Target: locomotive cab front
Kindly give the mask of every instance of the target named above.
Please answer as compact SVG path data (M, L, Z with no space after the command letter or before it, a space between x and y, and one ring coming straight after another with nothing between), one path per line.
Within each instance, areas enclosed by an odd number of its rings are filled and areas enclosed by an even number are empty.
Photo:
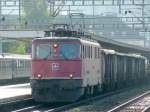
M83 91L81 87L82 86L81 69L81 60L80 53L81 55L80 47L81 47L79 39L74 38L76 39L60 38L52 38L48 37L50 38L41 38L33 40L32 49L32 71L31 82L32 94L33 98L37 101L44 102L59 102L74 101L78 99L83 93Z

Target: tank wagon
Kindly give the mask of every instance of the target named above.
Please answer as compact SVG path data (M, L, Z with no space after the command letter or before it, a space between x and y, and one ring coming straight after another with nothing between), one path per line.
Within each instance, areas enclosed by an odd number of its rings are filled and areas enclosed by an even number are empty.
M66 32L55 32L55 35L50 35L53 37L47 37L34 39L32 43L32 72L31 81L32 95L35 100L41 102L70 102L78 100L82 96L87 95L87 96L91 95L105 92L113 90L137 83L142 81L148 77L145 73L145 66L146 58L140 55L132 54L119 53L113 50L103 49L100 44L96 41L90 39L80 38L76 37L83 37L83 35L70 31Z
M1 54L0 57L0 84L16 83L23 82L29 82L29 78L31 73L31 56L27 55L10 54L9 54Z

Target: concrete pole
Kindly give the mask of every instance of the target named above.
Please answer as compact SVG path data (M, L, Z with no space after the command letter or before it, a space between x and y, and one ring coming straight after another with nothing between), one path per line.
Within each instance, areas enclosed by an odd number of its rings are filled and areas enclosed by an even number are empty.
M21 22L21 8L22 0L17 1L19 2L19 22Z
M117 3L119 7L119 14L121 14L121 0L118 0Z
M2 5L1 4L1 0L0 1L0 19L2 17L1 14L2 14L1 9Z
M143 20L142 24L143 22L144 35L144 47L146 47L146 37L145 32L146 34L146 29L144 16L145 9L144 11L145 5L144 6L145 0L142 0L142 22Z

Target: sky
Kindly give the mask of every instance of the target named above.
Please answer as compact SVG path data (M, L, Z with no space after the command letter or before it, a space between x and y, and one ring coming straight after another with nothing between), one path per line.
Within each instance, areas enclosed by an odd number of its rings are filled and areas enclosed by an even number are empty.
M111 12L114 14L121 15L117 12L119 12L119 7L117 6L94 6L94 13L99 15L100 14L108 12L110 13ZM92 7L86 6L85 7L79 6L73 6L75 7L71 7L71 10L74 12L79 12L87 14L92 14L93 12L93 7L91 6ZM18 7L2 7L2 14L15 15L13 14L17 15L19 13L18 9L20 8ZM141 15L141 6L123 6L122 4L121 8L122 6L122 13L126 10L130 9L131 10L138 16L139 15ZM16 2L7 2L6 5L16 5L14 4L18 5L20 3ZM149 13L150 9L150 7L148 7L144 8L148 11L145 12ZM125 3L130 3L133 1L131 0L125 0ZM143 1L141 0L135 0L135 3L140 3ZM105 3L109 4L111 3L107 2L111 0L105 0ZM150 3L150 0L145 0L145 3ZM92 4L92 2L85 2L85 4ZM81 2L76 2L77 5L81 5ZM2 5L5 5L5 2L2 2ZM64 14L66 14L66 12L61 13ZM63 10L66 9L64 6ZM65 4L70 4L69 2ZM94 3L98 4L97 2ZM68 6L67 9L69 8ZM133 15L128 15L131 16ZM115 3L117 3L116 1ZM130 2L127 2L128 1Z

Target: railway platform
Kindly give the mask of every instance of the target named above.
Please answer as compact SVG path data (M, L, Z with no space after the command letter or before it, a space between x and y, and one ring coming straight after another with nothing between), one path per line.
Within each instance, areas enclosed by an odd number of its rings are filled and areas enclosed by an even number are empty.
M5 86L0 86L0 104L3 103L4 103L17 100L24 99L30 97L31 97L31 91L30 84L28 83L23 83L25 84L20 84Z

